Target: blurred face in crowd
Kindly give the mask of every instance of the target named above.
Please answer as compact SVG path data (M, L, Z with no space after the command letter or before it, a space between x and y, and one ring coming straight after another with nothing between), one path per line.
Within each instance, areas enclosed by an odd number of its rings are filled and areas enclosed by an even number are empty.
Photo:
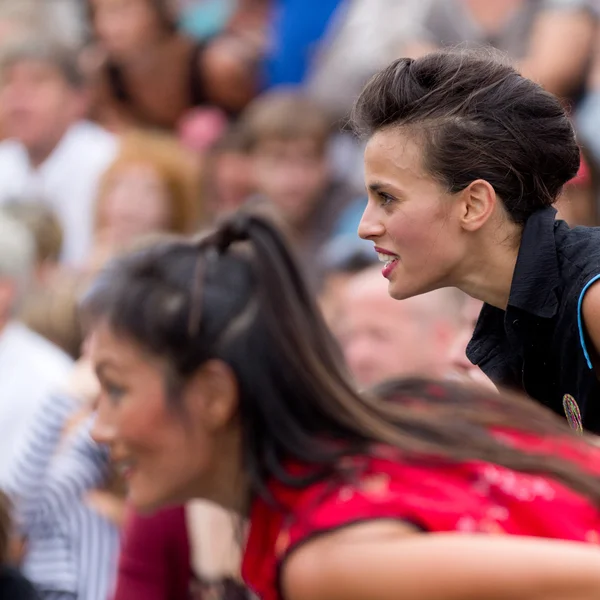
M451 366L449 377L492 386L491 382L478 367L472 364L466 356L466 352L467 346L472 336L483 304L481 301L467 297L460 316L460 327L450 353Z
M215 205L215 212L222 213L227 213L238 209L251 194L253 190L252 166L248 155L242 152L230 151L222 151L215 157L211 175L213 182Z
M57 67L48 62L27 59L18 61L4 69L0 91L0 106L4 131L7 137L18 139L29 151L34 161L43 161L58 143L70 125L84 116L86 108L86 96L84 91L73 88Z
M379 273L379 268L374 268L357 275L348 283L344 293L342 314L339 320L339 337L346 359L358 384L362 386L371 386L393 377L413 375L431 376L442 375L448 369L450 347L456 333L455 315L449 316L447 303L442 300L448 290L442 290L401 301L393 300L387 292L385 283Z
M384 129L371 136L365 151L365 179L368 192L368 202L358 230L361 237L372 241L383 265L382 274L389 282L389 294L399 300L453 284L460 279L459 271L468 255L466 234L461 228L461 215L465 213L465 205L454 195L450 194L425 170L421 145L410 136L395 129Z
M328 162L323 149L315 139L305 139L285 140L273 139L260 141L255 149L253 157L255 181L257 191L267 197L276 207L286 222L293 226L300 226L310 214L326 189L329 175Z
M148 511L167 504L181 503L195 496L214 500L221 486L230 487L239 466L241 438L235 415L237 407L237 395L235 381L225 365L217 361L210 361L201 367L178 393L166 393L167 366L162 360L149 354L128 337L118 334L106 324L100 323L93 330L90 347L91 358L101 385L97 416L92 434L97 443L108 444L116 469L127 479L130 501L137 510Z
M168 229L170 220L170 195L165 181L152 165L141 163L132 163L114 172L109 179L105 194L101 199L98 217L100 225L99 233L103 241L117 245L126 244L143 235Z
M93 21L96 34L100 42L113 57L126 57L145 49L156 40L163 27L159 16L149 0L90 0L93 12Z

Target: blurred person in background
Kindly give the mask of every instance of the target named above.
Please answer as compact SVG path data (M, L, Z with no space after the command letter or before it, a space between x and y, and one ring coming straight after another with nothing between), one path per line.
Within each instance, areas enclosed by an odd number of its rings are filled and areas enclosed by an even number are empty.
M292 90L273 90L257 98L247 109L240 122L240 130L245 139L252 161L253 177L256 193L255 203L264 202L270 205L281 219L312 285L318 288L322 277L318 256L324 245L340 231L342 223L346 224L349 212L353 214L355 232L364 204L353 189L333 176L328 152L333 126L325 111L300 91Z
M18 198L3 205L3 211L27 227L34 239L36 248L36 256L33 283L37 288L50 286L57 276L63 242L63 231L59 220L54 212L48 204L40 200L25 198Z
M35 242L36 256L34 271L31 284L24 294L18 316L19 320L30 329L45 338L75 359L80 357L82 337L76 312L76 300L82 282L71 274L63 271L58 267L62 244L62 229L56 216L47 204L37 201L14 201L3 205L4 212L28 228Z
M0 491L0 597L4 600L40 600L38 595L35 589L31 583L21 575L15 567L14 557L11 550L14 545L15 533L15 525L12 517L13 507L7 495Z
M239 209L254 192L255 188L252 160L244 139L238 130L234 127L224 133L208 150L205 156L202 169L203 175L203 206L205 210L205 216L208 221Z
M447 374L448 379L454 379L465 382L470 382L495 387L491 381L478 366L474 365L467 357L466 351L469 342L472 336L480 313L483 306L483 302L465 295L463 301L463 305L459 316L458 327L458 331L450 350L450 368Z
M304 83L314 57L314 51L335 15L336 10L343 0L273 0L270 7L268 53L265 63L265 85L267 89L292 85L300 85Z
M580 98L590 65L590 60L597 28L599 7L594 0L506 0L502 2L491 2L487 0L431 0L418 30L423 38L414 42L408 42L401 55L416 56L440 47L454 47L458 45L477 46L489 45L506 53L524 76L532 79L557 96L571 100Z
M459 319L464 295L456 289L443 289L398 301L389 296L386 282L381 276L381 267L371 267L352 278L345 287L340 308L341 313L336 331L347 362L356 381L362 388L380 383L389 378L404 376L419 376L443 377L451 367L451 350L459 330Z
M29 286L35 263L35 243L31 234L22 224L0 211L0 488L5 481L8 471L13 467L15 448L35 414L39 412L42 403L55 388L62 384L72 369L72 361L63 351L32 331L16 318L24 294Z
M88 265L93 270L102 264L106 259L128 247L143 237L157 233L191 233L197 226L201 211L200 188L200 175L191 155L180 146L175 138L165 134L141 130L128 132L122 139L121 148L115 160L102 175L95 207L94 244Z
M43 337L62 350L72 358L76 360L80 358L83 339L77 312L77 300L82 290L82 282L71 278L62 278L50 286L32 291L24 297L19 316L20 321L31 330Z
M318 296L319 305L325 319L331 331L338 332L343 313L347 285L353 280L354 276L372 266L378 262L371 248L355 235L338 235L324 247L320 257L320 262L323 269L323 280Z
M13 462L1 487L10 496L14 504L17 524L26 541L26 550L22 567L24 573L37 589L42 600L107 600L114 584L119 543L119 526L97 510L87 497L97 488L112 485L107 450L94 443L89 434L98 392L97 380L85 355L61 383L42 402L16 446Z
M119 130L127 126L151 127L174 130L189 110L202 105L215 105L230 114L236 114L252 99L258 88L258 71L259 57L243 38L232 32L224 34L205 42L195 41L178 31L174 11L168 0L89 0L92 21L98 47L98 59L94 116L109 128Z
M184 597L193 600L247 600L251 597L241 580L240 536L244 533L239 517L214 504L203 501L192 501L183 506L163 509L151 515L140 514L132 510L124 526L116 592L113 600L129 600L134 597L146 600L179 600Z
M118 142L111 134L84 119L88 104L88 92L84 77L72 52L41 38L27 37L7 47L0 58L0 112L8 139L0 143L0 204L19 198L42 198L50 206L60 221L64 236L61 255L62 262L75 266L81 265L86 258L91 246L94 202L97 192L99 178L116 154Z

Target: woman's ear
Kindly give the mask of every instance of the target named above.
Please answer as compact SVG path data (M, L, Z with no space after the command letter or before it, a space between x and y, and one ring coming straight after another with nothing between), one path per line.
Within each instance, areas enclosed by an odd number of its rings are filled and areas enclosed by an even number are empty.
M238 384L234 372L225 362L217 359L212 359L203 364L189 380L186 389L186 402L189 410L202 420L204 428L210 432L224 429L234 420L238 410L239 397Z
M463 203L463 210L461 216L461 224L462 228L468 231L475 231L479 229L487 222L494 212L497 202L495 190L489 182L479 179L474 181L461 192Z

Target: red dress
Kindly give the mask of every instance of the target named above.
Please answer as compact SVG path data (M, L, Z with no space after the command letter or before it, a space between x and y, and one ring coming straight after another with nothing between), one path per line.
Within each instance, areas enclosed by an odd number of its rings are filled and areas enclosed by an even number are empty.
M262 500L256 500L252 508L250 532L243 559L242 574L247 584L261 600L279 600L278 571L280 564L293 548L307 538L357 522L378 519L398 519L412 524L427 532L446 532L450 531L533 536L596 543L600 543L600 511L591 501L550 478L517 472L491 464L477 461L454 464L428 463L416 464L400 460L394 451L395 457L358 457L350 460L356 469L352 481L325 481L297 490L277 484L270 486L272 494L287 509L285 513L274 509ZM554 444L554 451L596 473L600 472L600 452L593 448L583 456L563 445ZM511 441L545 453L552 449L547 442L510 434Z

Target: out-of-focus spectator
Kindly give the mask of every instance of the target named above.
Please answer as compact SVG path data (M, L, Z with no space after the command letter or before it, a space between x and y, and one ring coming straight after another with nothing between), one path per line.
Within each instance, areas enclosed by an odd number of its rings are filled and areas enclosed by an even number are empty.
M586 146L581 146L581 166L576 176L566 184L555 206L558 212L557 218L564 220L572 226L580 225L589 226L595 226L599 225L598 196L597 164L596 159Z
M141 237L162 232L189 233L194 230L198 222L200 211L199 184L199 174L192 156L179 146L174 138L160 133L137 131L128 133L123 139L120 154L102 177L96 208L95 239L94 251L91 258L91 265L99 265L107 258L129 246Z
M324 247L320 260L324 271L323 283L319 295L319 303L326 321L332 331L337 331L342 317L345 300L346 286L353 280L354 276L377 263L378 259L371 243L361 239L356 235L341 235L336 237Z
M203 172L203 199L205 203L204 216L208 219L213 219L227 214L240 208L255 190L252 162L245 140L238 130L234 127L225 133L209 150L204 157Z
M72 367L72 361L64 352L26 327L14 317L23 294L27 288L35 263L35 244L29 231L17 221L0 212L0 457L0 486L2 486L8 471L12 467L15 447L45 398L66 378Z
M13 463L8 471L3 487L14 502L18 526L27 539L27 549L23 563L23 571L39 591L42 600L106 600L114 583L119 542L119 532L116 525L87 505L86 493L106 483L109 475L108 451L94 443L89 433L93 418L91 414L99 389L92 365L83 358L59 387L46 397L31 420L16 450Z
M77 302L81 288L76 280L64 277L58 280L51 286L34 290L25 297L19 316L20 320L31 330L42 336L74 359L78 359L80 356L83 339L77 311Z
M320 106L296 90L275 90L260 97L249 106L240 123L241 132L245 138L252 158L253 176L259 200L268 202L276 209L286 227L307 275L313 285L318 285L322 274L318 266L318 255L324 244L334 236L351 209L356 213L355 219L357 226L362 212L362 205L357 210L354 201L358 200L355 193L345 182L335 180L332 174L328 151L332 128L331 122Z
M306 90L337 118L344 119L365 83L372 75L400 55L404 43L419 37L419 27L432 0L345 0L340 2L325 34L318 45L314 58L306 77Z
M118 144L113 136L96 125L84 120L88 97L85 80L72 53L43 39L26 38L9 46L2 55L0 62L0 112L8 139L0 143L0 204L19 198L42 198L52 209L60 220L64 235L61 259L70 264L81 264L90 250L93 215L93 207L99 178L115 155Z
M572 98L581 93L589 65L589 59L596 33L598 5L592 0L506 0L502 2L491 2L487 0L433 0L430 9L424 18L423 29L426 33L424 38L405 49L408 55L421 53L439 46L446 47L462 44L489 45L504 51L517 63L523 75L536 81L553 93L566 98Z
M4 211L27 227L33 236L36 247L36 257L34 277L35 282L39 287L51 283L57 271L63 243L63 231L59 220L48 204L38 201L26 199L17 199L4 205Z
M228 126L228 121L226 116L221 110L214 107L192 109L186 114L179 123L177 136L182 145L195 153L201 157L222 137Z
M8 497L2 492L0 492L0 598L8 600L39 600L39 597L31 583L27 580L15 569L11 554L12 541L15 536L15 528L12 519L12 505Z
M575 116L579 139L583 149L583 154L587 159L593 180L597 169L600 164L600 30L596 35L594 51L591 60L592 64L587 83L587 92L577 109ZM596 211L598 211L598 204L600 200L596 189Z
M443 289L400 301L390 298L387 289L387 283L381 274L379 267L373 267L355 276L347 285L344 296L343 311L337 333L350 368L358 384L362 386L370 386L381 382L388 378L413 375L443 376L450 367L450 351L457 333L463 295L455 289Z
M205 501L193 501L184 506L162 510L151 516L143 516L131 511L125 525L115 600L128 600L132 598L143 598L147 600L179 600L191 590L191 599L234 600L246 600L251 597L241 582L240 569L241 564L239 538L243 528L236 525L237 519L222 508Z
M482 372L480 368L470 362L466 355L466 348L472 336L480 313L483 305L483 302L465 295L459 321L459 328L450 352L450 359L451 365L447 376L450 378L468 382L468 381L488 386L494 387L494 385L488 377Z
M266 87L275 87L283 85L297 85L303 83L314 57L313 52L318 46L318 42L324 35L331 20L342 0L275 0L272 4L272 10L270 23L271 35L269 42L270 53L266 65Z
M74 359L78 358L81 350L82 336L77 316L76 301L80 288L78 279L58 269L62 243L62 229L58 220L52 210L42 202L16 201L6 204L3 208L4 212L27 227L35 241L36 257L31 285L24 295L18 317L28 328L37 333L64 351Z
M114 600L128 600L136 598L147 600L179 600L188 596L193 576L190 554L190 546L184 505L161 510L152 515L140 515L131 511L126 520L123 530L123 538L119 562L116 590Z
M175 16L167 0L90 0L93 22L100 53L104 55L98 76L95 115L105 126L118 129L129 125L158 127L173 130L188 110L201 105L215 105L232 114L241 110L256 93L258 78L258 57L252 55L243 39L232 33L224 34L206 42L192 40L177 30Z

